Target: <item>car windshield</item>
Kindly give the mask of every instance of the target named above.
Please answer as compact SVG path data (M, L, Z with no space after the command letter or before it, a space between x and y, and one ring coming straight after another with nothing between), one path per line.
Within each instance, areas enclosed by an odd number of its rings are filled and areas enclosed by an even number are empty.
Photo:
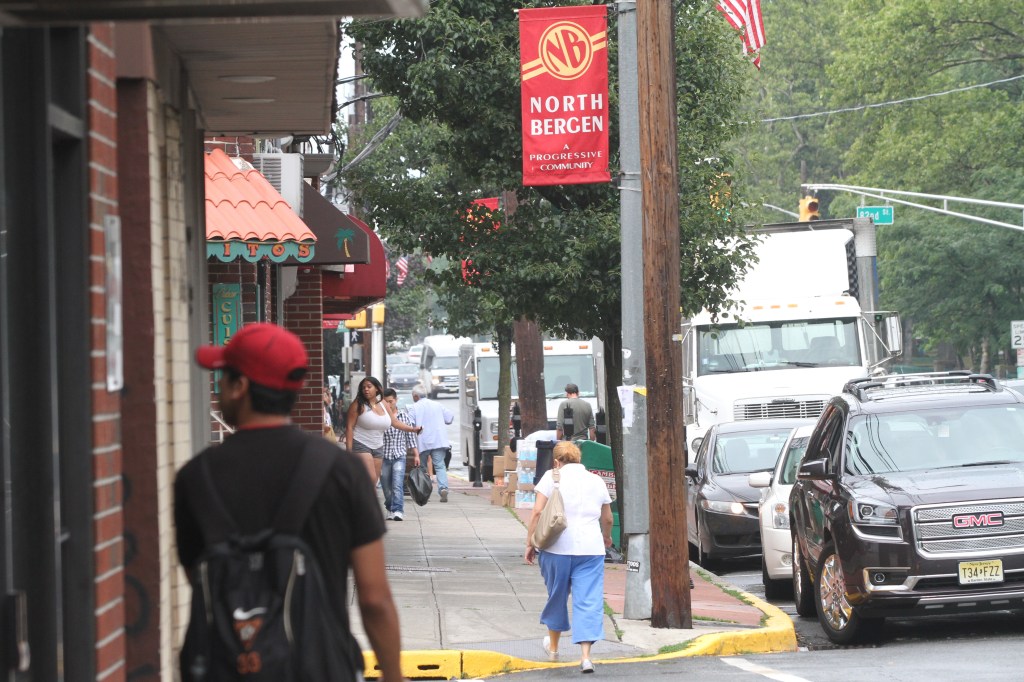
M813 320L794 320L712 326L698 328L698 375L774 370L824 366L857 366L861 364L855 319L817 319Z
M994 463L1024 462L1024 407L1017 405L952 408L862 416L853 420L847 433L846 470L855 475L881 474L944 467L977 466Z
M780 471L778 482L781 484L792 485L796 482L797 472L800 463L807 448L809 436L804 436L800 437L795 437L791 440L784 456L785 458Z
M739 474L770 470L774 468L783 447L793 428L782 428L763 431L719 434L715 441L712 468L713 472L719 474Z
M417 366L413 364L404 363L402 364L398 364L392 367L392 374L416 374L418 370Z

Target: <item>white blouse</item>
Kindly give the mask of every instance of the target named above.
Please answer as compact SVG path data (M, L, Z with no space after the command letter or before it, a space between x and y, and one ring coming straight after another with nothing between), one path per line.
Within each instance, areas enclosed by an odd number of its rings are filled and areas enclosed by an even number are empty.
M588 556L605 555L605 548L600 523L602 506L612 502L604 481L598 476L588 471L582 464L570 463L561 466L559 488L565 510L567 526L555 543L543 551L565 555ZM555 485L550 469L535 486L536 491L549 499Z

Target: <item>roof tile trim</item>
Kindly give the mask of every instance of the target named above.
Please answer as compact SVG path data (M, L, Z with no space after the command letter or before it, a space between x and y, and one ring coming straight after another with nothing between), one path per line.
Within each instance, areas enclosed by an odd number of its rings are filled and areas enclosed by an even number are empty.
M218 149L205 155L204 166L205 182L206 240L256 240L266 242L297 241L312 243L316 241L315 235L263 175L255 169L243 170L238 168L229 156Z

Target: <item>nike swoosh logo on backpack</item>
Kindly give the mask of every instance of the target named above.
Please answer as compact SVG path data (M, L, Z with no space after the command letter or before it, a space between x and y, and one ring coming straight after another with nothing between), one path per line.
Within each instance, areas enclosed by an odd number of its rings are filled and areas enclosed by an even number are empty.
M257 607L245 612L240 608L236 608L233 613L233 618L238 621L242 621L247 620L251 617L265 613L268 610L264 607Z

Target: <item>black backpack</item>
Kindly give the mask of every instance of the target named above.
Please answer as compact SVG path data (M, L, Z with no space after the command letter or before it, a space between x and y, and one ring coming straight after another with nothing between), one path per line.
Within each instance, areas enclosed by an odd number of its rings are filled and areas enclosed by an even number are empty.
M330 607L321 572L312 552L299 535L312 506L337 455L306 446L302 452L297 468L275 515L273 527L252 535L242 536L214 487L207 460L202 461L202 487L191 496L202 528L206 550L191 570L192 598L190 622L180 657L182 682L214 682L222 680L240 680L248 682L291 682L338 681L355 679L354 653Z

